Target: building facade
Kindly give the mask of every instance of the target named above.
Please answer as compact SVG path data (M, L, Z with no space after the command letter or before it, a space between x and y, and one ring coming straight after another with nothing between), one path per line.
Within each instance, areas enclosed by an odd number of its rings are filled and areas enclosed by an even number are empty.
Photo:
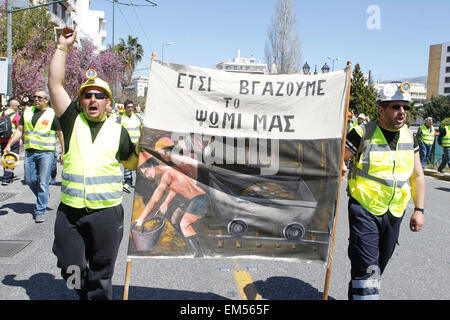
M450 42L446 42L440 44L432 45L430 46L429 57L428 73L427 84L427 102L434 96L445 96L450 95Z
M138 97L143 97L147 95L149 77L143 76L133 76L132 79L130 86L124 89L129 93L134 94Z
M267 72L267 65L258 60L258 63L254 57L246 58L240 56L240 49L237 50L237 55L234 59L230 61L230 60L218 63L216 66L217 69L226 71L231 72L245 73L266 74Z
M78 29L78 36L79 40L88 39L96 46L99 51L105 50L106 48L103 43L107 35L105 28L107 22L104 17L104 11L94 10L90 10L90 0L69 0L59 3L54 3L48 6L51 18L51 19L58 29L67 26L73 27Z

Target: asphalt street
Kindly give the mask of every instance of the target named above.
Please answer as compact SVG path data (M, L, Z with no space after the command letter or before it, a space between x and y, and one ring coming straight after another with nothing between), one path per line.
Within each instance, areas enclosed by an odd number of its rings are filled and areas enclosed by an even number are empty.
M166 259L132 258L130 271L129 300L218 300L227 299L236 300L244 298L240 292L234 277L234 271L243 270L251 276L253 286L261 299L276 300L322 300L327 265L316 263L292 262L270 260L240 259ZM61 276L51 249L53 240L55 215L60 199L61 174L62 168L58 168L57 185L50 185L50 197L45 223L36 224L32 217L35 198L27 186L23 184L23 160L14 171L19 178L7 186L0 186L0 242L23 241L26 246L12 257L0 257L0 300L74 300L78 298L73 290L69 290ZM426 199L425 226L420 233L409 232L409 218L414 207L411 200L403 222L398 246L382 278L381 298L385 300L450 300L450 231L450 182L427 175L426 179L427 191ZM344 190L341 195L337 224L336 240L329 289L329 299L346 300L350 268L347 252L348 226L347 215L347 198ZM125 280L129 228L134 189L131 194L124 194L125 221L124 226L124 236L120 249L113 281L113 299L122 300ZM341 189L345 190L346 182L345 178Z

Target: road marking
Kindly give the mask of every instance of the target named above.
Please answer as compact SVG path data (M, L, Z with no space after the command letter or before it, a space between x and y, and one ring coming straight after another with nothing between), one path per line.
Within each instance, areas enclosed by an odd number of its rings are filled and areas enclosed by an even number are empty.
M249 273L243 270L234 270L233 272L234 276L239 292L241 296L242 300L261 300L261 296L259 295L251 277Z

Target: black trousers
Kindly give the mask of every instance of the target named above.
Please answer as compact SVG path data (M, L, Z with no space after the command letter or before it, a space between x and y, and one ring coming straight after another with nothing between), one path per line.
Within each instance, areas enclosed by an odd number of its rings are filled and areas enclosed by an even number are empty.
M378 299L381 277L395 249L398 239L402 217L398 218L394 217L389 211L380 217L372 214L359 204L354 198L350 198L348 206L350 234L349 238L348 253L351 263L351 280L349 284L348 297L350 300L357 299Z
M66 281L69 288L76 290L81 299L112 299L112 278L120 244L123 236L123 219L124 213L122 205L114 207L95 210L89 212L84 209L76 209L61 203L59 206L55 223L55 235L53 247L53 252L58 259L57 265L61 270L61 275Z

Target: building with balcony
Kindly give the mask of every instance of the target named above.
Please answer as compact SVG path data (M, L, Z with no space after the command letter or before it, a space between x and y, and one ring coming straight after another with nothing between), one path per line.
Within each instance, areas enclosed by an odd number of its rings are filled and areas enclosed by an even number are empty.
M218 63L216 66L217 69L226 71L231 72L245 73L266 74L267 72L267 65L258 60L258 63L253 56L249 58L245 58L240 56L240 49L237 50L237 55L234 59L223 62Z
M428 73L427 82L427 95L426 100L428 101L434 96L446 96L450 95L450 42L444 42L446 43L436 44L430 46L429 55Z
M68 0L66 1L52 4L47 7L50 13L51 19L55 24L57 28L62 28L66 26L75 27L78 29L78 36L79 40L88 39L101 51L106 49L103 43L106 38L107 34L105 29L106 23L104 11L94 10L90 10L90 0ZM37 3L40 1L34 1Z
M147 95L149 77L143 76L133 76L132 79L131 84L127 87L124 89L128 92L134 94L138 97L143 97Z

